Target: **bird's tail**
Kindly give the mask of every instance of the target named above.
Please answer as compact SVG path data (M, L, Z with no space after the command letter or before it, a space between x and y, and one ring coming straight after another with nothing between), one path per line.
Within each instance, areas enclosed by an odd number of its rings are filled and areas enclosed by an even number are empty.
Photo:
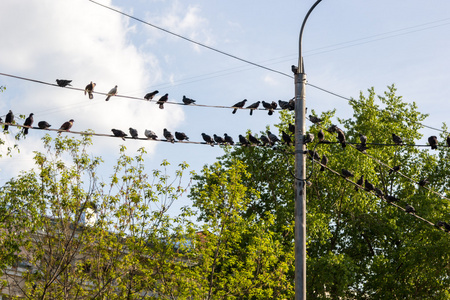
M8 131L9 126L8 125L4 125L4 131Z
M160 109L164 109L164 104L162 103L160 103L159 106Z
M232 112L234 115L237 111L237 110L236 107Z
M346 142L345 141L341 143L342 148L345 148L346 146Z
M269 110L268 115L273 115L273 110Z
M109 101L110 97L109 94L106 99L105 100L105 101Z
M23 130L24 135L27 135L28 133L28 128L24 127Z
M91 99L92 101L93 97L93 93L89 93L89 99Z
M324 166L321 166L320 171L324 171L325 170Z
M253 113L253 109L250 109L250 115L254 114Z

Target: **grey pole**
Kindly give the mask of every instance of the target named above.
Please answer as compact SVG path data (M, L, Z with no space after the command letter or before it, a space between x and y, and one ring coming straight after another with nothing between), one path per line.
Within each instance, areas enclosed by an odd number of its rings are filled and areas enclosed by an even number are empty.
M298 67L294 77L295 85L295 178L295 260L295 300L306 300L306 164L305 160L306 156L304 152L306 148L303 142L304 134L306 133L305 116L306 103L305 102L305 95L306 75L304 71L302 52L302 37L305 24L310 14L313 10L322 0L317 0L310 9L305 17L300 31L299 42L299 56Z

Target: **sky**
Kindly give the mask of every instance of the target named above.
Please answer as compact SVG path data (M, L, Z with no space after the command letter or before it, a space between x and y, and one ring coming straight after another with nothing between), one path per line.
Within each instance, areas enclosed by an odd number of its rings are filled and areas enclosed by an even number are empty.
M1 0L0 5L0 26L3 30L0 47L0 72L52 83L57 79L71 79L73 87L84 88L91 80L97 84L95 91L106 93L117 84L119 95L141 97L157 88L158 97L168 92L170 101L180 102L184 95L206 105L229 106L248 98L248 104L258 101L288 100L294 96L294 80L287 76L254 66L202 47L117 13L87 0L58 1L54 0ZM388 1L384 0L353 0L331 1L323 0L311 14L306 25L302 43L304 62L308 83L348 98L355 98L372 86L380 96L393 83L406 102L416 102L420 111L431 115L422 123L440 128L450 108L447 98L450 93L449 77L450 61L450 2L442 0L430 2L411 0ZM304 16L315 1L235 1L199 0L190 1L168 0L97 0L97 2L193 40L238 57L290 75L291 65L298 64L299 32ZM269 117L265 111L255 111L252 117L243 109L232 115L230 109L210 108L166 104L162 111L155 103L116 97L107 102L97 93L92 101L81 92L0 76L0 86L6 86L6 91L0 94L0 116L4 116L10 108L16 115L34 113L35 123L46 119L55 129L68 119L75 119L73 131L93 130L97 133L110 134L112 127L128 131L129 127L136 128L142 137L145 129L151 129L161 136L163 128L185 132L192 141L202 142L201 133L222 135L228 132L235 140L249 129L257 133L278 122L278 112ZM92 155L101 155L107 163L102 175L106 181L112 170L107 168L117 159L120 145L126 145L128 154L133 156L140 147L147 148L146 166L149 171L158 168L164 158L175 167L184 160L197 172L223 154L223 149L203 145L126 140L104 137L93 137ZM33 151L41 151L42 132L32 129L26 139L19 142L20 152L9 158L0 158L0 184L33 167ZM351 118L351 110L346 100L307 85L306 90L306 106L318 113L336 108L338 118ZM0 151L15 143L11 136L0 134L6 142ZM424 136L440 133L425 128ZM185 197L178 205L190 204ZM13 134L20 129L11 128Z

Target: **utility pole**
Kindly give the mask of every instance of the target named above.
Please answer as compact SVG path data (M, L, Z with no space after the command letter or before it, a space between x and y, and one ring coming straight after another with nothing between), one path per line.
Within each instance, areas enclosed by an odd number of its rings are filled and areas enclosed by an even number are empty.
M303 142L306 131L305 119L306 120L305 114L306 104L305 97L306 75L304 71L302 52L302 38L304 27L309 16L313 9L323 0L317 0L305 16L300 32L299 39L299 54L298 67L295 73L294 82L295 80L295 185L294 189L295 193L295 300L306 300L306 163L305 146Z

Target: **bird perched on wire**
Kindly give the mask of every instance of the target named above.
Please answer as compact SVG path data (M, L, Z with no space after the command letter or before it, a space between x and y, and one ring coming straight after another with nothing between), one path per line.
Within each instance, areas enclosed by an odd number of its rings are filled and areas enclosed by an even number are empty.
M148 101L152 100L155 95L159 93L158 89L157 91L156 89L155 91L148 93L144 96L144 100L145 99Z
M339 129L337 125L332 125L326 130L330 133L334 133Z
M174 143L175 141L174 137L173 137L172 133L165 128L163 130L163 135L166 139L169 142Z
M241 101L232 106L235 109L231 112L234 114L236 113L238 108L242 108L244 106L247 101L247 99L245 99Z
M311 133L307 134L305 134L303 138L303 144L307 144L312 142L314 139L314 135Z
M321 166L320 171L324 171L325 169L324 165L325 166L326 166L328 162L328 159L326 155L324 154L323 153L321 160L321 164L324 166Z
M248 146L250 144L248 140L243 135L239 135L239 141L242 146Z
M260 145L261 142L255 137L250 133L248 135L248 139L251 144L256 145Z
M115 85L115 87L114 87L109 91L105 100L105 101L109 101L110 97L117 95L117 87L119 86Z
M14 120L14 115L12 111L13 110L9 110L9 111L6 116L5 119L5 123L13 124ZM7 131L9 129L9 125L5 124L4 127L4 131Z
M427 185L428 183L429 185L429 181L428 178L423 178L425 179L420 180L418 183L419 186L423 187Z
M214 145L214 141L211 136L204 133L202 133L202 137L205 142L213 147Z
M366 153L366 150L369 149L365 144L358 144L357 146L356 144L356 149L363 153Z
M322 129L318 132L318 133L317 135L319 143L323 142L324 140L324 133Z
M59 129L60 130L58 134L61 135L61 131L68 131L72 128L74 121L75 120L71 119L70 120L63 123Z
M341 144L342 148L345 148L346 146L346 140L344 132L340 129L338 129L340 128L336 129L338 135L337 137L339 141Z
M147 138L152 139L154 140L158 138L156 134L151 130L145 129L144 134Z
M289 135L284 131L282 131L282 139L286 145L287 144L289 146L290 146L292 142L291 139L290 135Z
M260 101L258 101L254 103L246 107L246 108L250 109L250 115L252 115L254 110L258 108L259 107Z
M340 170L342 171L342 174L344 178L354 177L354 174L349 171L345 169Z
M268 137L264 135L262 135L261 134L260 139L263 144L263 146L272 145L272 144Z
M290 109L290 105L288 101L278 100L278 103L281 109L285 110L286 109Z
M225 142L224 138L222 138L222 137L215 134L213 134L213 138L215 142L219 145L224 144Z
M357 185L358 185L362 187L362 185L364 182L364 175L361 175L360 179L358 179L357 183L356 181ZM358 191L359 188L356 186L355 187L355 191Z
M449 224L446 222L442 221L438 221L435 226L440 227L444 227L444 229L447 233L448 232L450 231L450 224Z
M28 132L29 127L31 127L34 121L33 115L35 114L31 113L30 113L29 117L27 117L24 123L23 132L25 136L26 134L27 136Z
M138 137L138 131L135 129L130 127L129 130L129 132L131 136L133 139L137 139Z
M274 111L277 107L277 103L274 101L273 101L270 103L263 101L262 100L262 104L265 109L268 110L268 115L272 115Z
M197 101L195 100L194 100L183 95L183 96L182 100L185 105L188 105L193 104Z
M389 175L390 175L399 171L401 167L401 165L396 165L398 166L395 166L391 169L389 171Z
M183 132L181 132L175 131L175 138L180 141L186 140L187 141L189 140L188 136Z
M392 134L392 138L393 142L397 145L404 145L404 144L401 138L395 134L393 132Z
M431 149L435 150L437 149L438 141L436 136L430 136L428 139L428 143L430 144L431 148Z
M414 207L408 204L405 206L405 212L410 213L415 213L416 211Z
M374 192L375 190L376 195L382 199L384 199L384 195L381 189L375 187Z
M47 129L51 127L51 126L48 122L44 121L40 121L39 123L38 121L38 127L41 129Z
M365 190L368 191L373 191L375 188L373 184L371 183L366 179L365 178L364 184Z
M365 135L361 134L359 136L361 144L362 145L365 147L367 142L367 137Z
M317 151L310 150L306 150L308 151L305 151L305 155L307 152L310 156L310 158L315 160L318 161L321 159L320 156Z
M117 129L111 129L111 132L112 130L114 136L116 137L120 137L121 138L125 141L125 136L126 138L127 134L121 130Z
M56 82L59 87L63 87L70 86L72 85L70 84L72 81L73 80L57 79L56 79Z
M386 198L387 201L390 202L397 202L400 200L396 197L391 195L387 195Z
M309 115L309 120L314 124L320 124L323 120L313 115Z
M84 92L85 96L87 93L89 97L89 99L93 99L93 91L96 85L96 83L94 83L91 81L85 88Z
M279 138L274 134L270 132L272 131L267 131L267 133L268 137L272 144L273 146L276 142L280 142Z
M168 101L168 93L167 93L160 98L156 103L157 104L158 104L160 109L164 109L164 103Z
M229 144L230 145L234 145L234 141L233 138L226 133L224 135L225 142Z

